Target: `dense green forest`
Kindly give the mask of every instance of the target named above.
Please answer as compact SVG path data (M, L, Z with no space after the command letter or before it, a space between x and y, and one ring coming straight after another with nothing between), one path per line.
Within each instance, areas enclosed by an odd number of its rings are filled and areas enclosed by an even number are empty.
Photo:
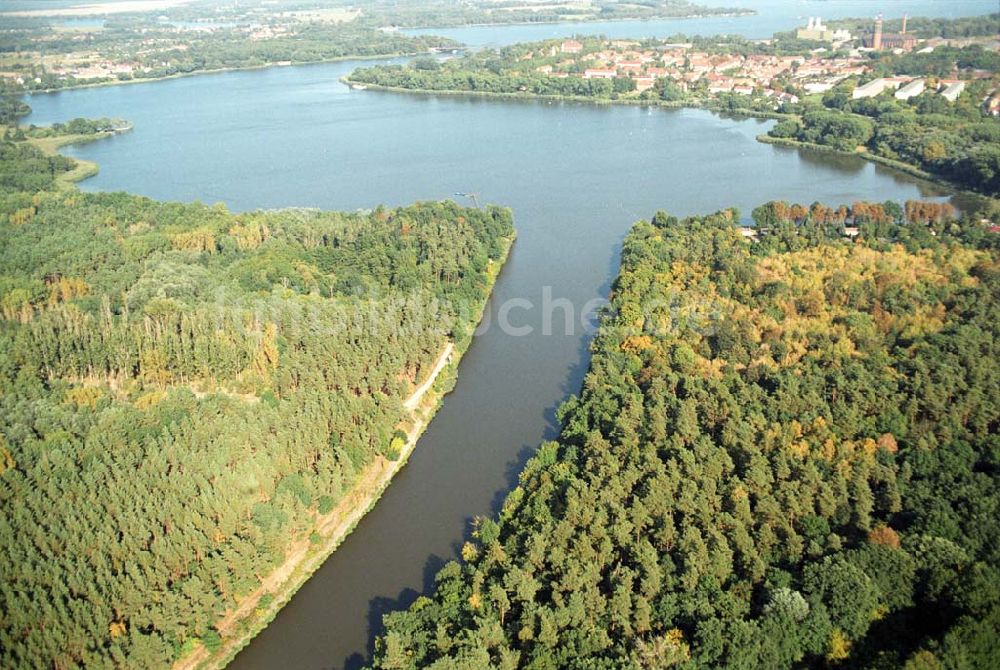
M402 402L423 379L447 340L466 343L512 234L511 212L503 208L467 209L446 201L355 214L292 210L233 214L220 205L164 203L125 194L84 194L75 190L49 191L58 172L72 168L70 159L40 157L27 141L0 144L0 561L0 667L165 667L200 641L210 648L220 641L213 624L282 559L289 544L307 536L317 514L330 512L369 462L399 457L392 438L410 417Z
M824 95L821 104L807 102L784 110L797 113L798 117L781 122L770 131L770 136L829 146L840 150L853 151L860 146L875 155L913 165L965 188L996 196L1000 193L1000 119L989 114L982 103L995 86L989 79L968 81L966 89L955 102L950 102L931 88L908 100L898 100L891 89L874 98L851 99L858 81L846 81ZM905 75L935 79L950 76L957 71L983 70L1000 73L1000 54L974 46L964 48L940 47L927 54L881 55L871 76Z
M461 557L438 572L433 593L385 619L386 633L376 642L375 668L785 668L792 667L992 669L1000 664L1000 237L976 220L955 221L948 206L915 202L826 207L771 203L754 210L759 242L742 237L734 210L680 220L662 213L637 224L624 242L621 270L593 346L592 363L579 394L561 406L559 440L542 444L494 519L480 519Z
M0 197L19 192L32 192L50 189L54 187L59 176L72 170L75 164L73 160L62 155L48 156L37 148L23 141L12 141L5 138L0 140ZM26 216L30 206L14 209L11 220L19 221Z
M609 100L616 94L634 90L635 83L626 79L585 79L578 77L556 78L537 72L518 72L510 70L516 59L505 49L498 53L486 50L443 62L429 59L418 59L407 65L379 65L355 69L350 75L350 81L364 84L418 91L435 91L504 94L528 94L549 96L586 97Z
M4 96L0 98L0 125L10 126L16 123L20 117L27 115L30 111L30 107L25 103L18 99L13 97Z

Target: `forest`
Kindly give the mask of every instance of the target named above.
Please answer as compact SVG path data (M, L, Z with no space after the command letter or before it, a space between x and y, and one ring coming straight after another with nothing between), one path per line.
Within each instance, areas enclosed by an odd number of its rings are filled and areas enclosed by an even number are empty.
M410 65L378 65L355 69L350 76L350 81L363 84L420 91L438 91L501 94L516 94L523 93L548 96L586 97L609 100L619 93L625 93L635 89L634 81L626 79L585 79L578 77L556 78L539 73L513 72L507 69L504 55L498 58L493 54L477 53L443 63L429 59L417 59Z
M30 112L30 108L27 104L16 98L4 96L0 98L0 125L9 126L16 124L19 118L26 115Z
M734 668L826 667L989 670L1000 662L1000 235L975 218L957 219L950 206L933 203L859 203L838 207L772 202L753 210L753 238L741 234L735 209L680 220L661 211L635 226L624 242L620 267L580 392L561 406L559 439L539 445L495 518L479 518L458 562L447 563L437 574L432 592L384 619L386 631L377 641L374 668Z
M0 139L0 198L14 193L42 191L54 188L59 176L72 170L75 164L73 160L61 155L49 156L37 148L23 141L16 142L6 138ZM10 216L15 216L19 210L28 211L28 207L16 209Z
M221 642L214 623L282 560L290 543L307 538L317 515L329 512L349 491L362 468L378 459L398 459L398 429L411 418L402 401L422 382L447 341L465 347L513 234L511 211L495 207L470 209L449 202L349 213L297 209L233 214L221 205L165 203L126 194L85 194L73 189L51 190L58 173L73 168L71 159L44 157L25 140L0 143L0 508L0 666L10 668L163 668L199 645L214 648Z

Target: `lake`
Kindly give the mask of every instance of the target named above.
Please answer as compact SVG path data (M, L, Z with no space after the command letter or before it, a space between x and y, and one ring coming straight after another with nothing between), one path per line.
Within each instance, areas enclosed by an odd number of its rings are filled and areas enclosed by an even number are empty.
M616 273L622 238L634 221L661 208L682 216L736 205L745 214L768 199L830 203L943 196L944 191L858 159L779 148L754 141L772 122L723 118L704 111L412 96L352 90L337 81L360 63L343 63L206 75L146 84L87 89L32 96L29 122L42 124L80 116L129 118L135 131L68 151L100 164L101 173L81 185L86 190L124 190L164 199L222 201L235 210L300 206L349 210L452 197L458 192L479 192L481 200L513 206L519 237L497 284L485 327L461 363L458 382L402 471L373 510L262 634L237 656L231 667L242 669L358 667L385 611L410 604L444 562L455 557L475 515L490 514L515 481L524 461L542 440L555 436L554 408L578 388L589 361L590 330L580 325L579 313L605 296ZM514 337L495 325L505 309L512 326L531 326L531 333ZM567 309L543 310L562 298L574 313L571 329L563 322ZM556 324L547 335L545 321Z
M904 16L949 17L984 15L1000 10L995 0L696 0L695 4L758 11L756 15L637 21L615 21L507 26L477 26L443 29L439 28L406 30L407 34L430 34L446 36L475 48L496 47L514 43L568 37L579 34L602 34L610 38L635 39L654 37L667 37L679 33L690 35L736 34L751 38L769 38L776 32L789 30L806 24L808 17L819 16L825 20L874 16L881 12L887 20Z

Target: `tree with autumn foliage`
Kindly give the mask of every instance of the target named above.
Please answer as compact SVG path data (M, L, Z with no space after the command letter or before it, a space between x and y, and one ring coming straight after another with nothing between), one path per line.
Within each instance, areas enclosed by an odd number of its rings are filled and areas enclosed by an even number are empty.
M646 668L936 667L994 668L1000 660L1000 521L1000 272L994 272L1000 253L973 219L941 225L909 221L898 203L806 206L770 203L754 210L758 240L741 237L732 211L680 220L661 212L634 227L623 245L621 268L581 391L561 406L559 439L539 446L494 520L481 520L457 561L440 570L433 589L406 610L385 615L386 634L377 641L373 667ZM846 225L860 225L859 237L844 236Z

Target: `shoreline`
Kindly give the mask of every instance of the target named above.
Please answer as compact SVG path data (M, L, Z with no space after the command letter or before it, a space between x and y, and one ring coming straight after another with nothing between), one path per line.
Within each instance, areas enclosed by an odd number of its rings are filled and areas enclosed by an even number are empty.
M85 88L95 88L171 80L208 74L221 74L227 72L244 72L254 70L264 70L275 67L294 67L300 65L321 65L325 63L340 63L351 60L378 60L392 58L406 58L420 56L429 52L413 51L373 55L343 56L305 61L263 63L259 65L241 65L188 72L178 72L160 77L141 77L129 79L78 84L56 88L42 88L23 91L22 95L32 95L54 93ZM757 15L756 11L749 10L745 12L729 12L721 14L693 14L689 16L665 17L642 19L637 18L619 19L594 19L579 21L521 21L510 23L465 23L453 26L426 26L411 28L397 28L398 32L404 33L409 30L454 30L458 28L479 28L513 26L529 26L599 23L619 23L627 21L643 22L717 18L728 18ZM455 48L469 48L468 44L456 44Z
M432 372L403 403L410 417L402 419L400 426L409 426L406 442L397 459L392 462L380 454L361 471L354 485L344 493L339 504L326 515L316 515L310 534L296 539L289 544L285 561L264 578L260 586L240 601L232 612L224 616L217 626L221 626L222 644L212 652L202 644L172 664L172 670L213 670L223 668L260 633L264 630L298 591L339 547L377 503L396 475L407 463L420 438L455 385L459 363L474 339L471 334L461 341L453 342L447 340ZM492 260L487 272L488 294L476 316L475 324L480 323L487 307L494 286L509 256L516 238L516 231L510 235L499 258ZM272 600L263 608L257 606L264 595L272 595ZM320 535L319 543L311 538Z
M508 93L504 92L412 89L374 84L352 80L348 74L339 80L350 87L363 86L367 90L414 95L489 98L524 101L554 101L578 103L601 106L619 105L624 106L642 106L667 109L697 109L711 112L717 115L764 120L778 120L795 117L795 115L753 110L731 110L699 101L676 102L655 100L621 99L598 99L586 96L568 96L522 93ZM870 152L848 152L831 147L761 134L756 137L757 142L797 149L808 149L847 156L854 156L950 191L954 194L978 199L1000 208L1000 198L963 188L945 179L927 172L914 165L886 158Z
M72 156L67 156L60 154L59 149L71 145L82 145L113 137L121 133L132 130L131 123L127 128L105 131L88 135L79 134L63 135L41 138L29 138L24 141L38 149L47 156L63 155L73 161L75 165L73 169L56 177L56 184L60 190L74 188L77 183L99 174L99 166L96 162Z
M396 53L373 55L348 55L308 61L284 62L274 62L257 65L238 66L201 70L183 73L176 73L160 77L134 78L126 80L113 80L79 84L62 87L26 90L21 92L22 95L48 94L62 91L163 81L201 75L260 70L276 67L289 67L341 62L352 60L376 60L419 56L426 52L396 52ZM589 18L577 20L571 19L555 21L474 23L449 26L393 27L397 32L439 30L450 30L467 28L518 26L579 24L594 23L645 22L677 20L686 20L712 18L728 18L754 16L759 13L751 9L746 11L711 14L697 14L675 17L629 18ZM459 44L455 48L469 48L469 45Z
M356 60L361 61L390 59L419 56L429 52L399 52L390 54L347 56L340 56L328 59L322 59L309 61L283 62L275 62L256 65L238 66L203 70L181 73L176 73L159 77L137 78L125 80L113 80L79 84L56 88L26 90L14 95L24 95L28 96L57 93L65 91L159 82L191 77L232 72L239 72L311 65L328 64Z
M1000 201L997 197L963 188L942 177L937 176L911 164L877 155L869 151L846 151L829 146L795 140L788 138L778 138L763 134L756 137L757 141L766 144L800 150L805 149L845 156L852 156L860 158L880 166L897 171L935 186L947 189L954 194L978 199L994 207L1000 206Z
M600 99L587 96L569 96L512 92L412 89L375 84L352 80L348 74L340 78L341 82L355 90L368 90L395 93L431 96L438 95L454 97L493 98L508 100L527 101L550 101L569 102L600 106L620 105L670 109L698 109L720 114L743 118L754 118L764 120L781 120L795 116L776 112L748 110L729 110L699 101L679 101L641 100L636 98ZM354 89L355 86L365 87L362 89Z
M601 18L591 17L579 19L570 18L561 20L531 21L501 22L467 23L447 26L443 25L437 25L410 27L391 26L399 32L414 31L451 30L469 28L520 26L598 23L643 22L716 18L728 18L754 16L760 14L755 10L745 10L736 12L702 13L679 16L667 16L642 18L638 17L622 18Z

